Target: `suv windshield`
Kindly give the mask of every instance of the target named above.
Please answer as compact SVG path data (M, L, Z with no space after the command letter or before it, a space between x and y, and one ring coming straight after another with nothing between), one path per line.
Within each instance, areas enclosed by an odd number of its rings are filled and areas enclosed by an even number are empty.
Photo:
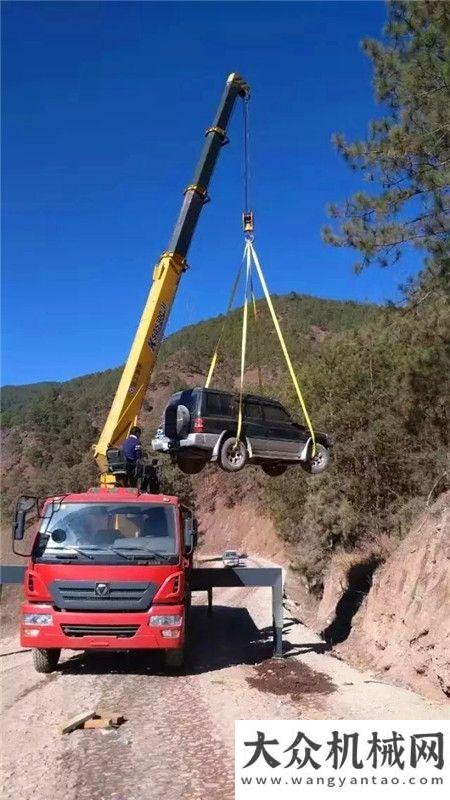
M178 558L174 508L170 505L139 503L63 503L49 504L46 509L32 555L39 561L79 560L100 563L116 563L128 560L165 563L177 563Z

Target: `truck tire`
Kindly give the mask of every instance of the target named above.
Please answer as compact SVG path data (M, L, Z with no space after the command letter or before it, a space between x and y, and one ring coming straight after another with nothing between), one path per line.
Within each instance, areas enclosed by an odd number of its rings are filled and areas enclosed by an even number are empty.
M163 659L164 669L168 672L177 672L182 670L184 666L185 656L185 648L183 647L179 649L169 649L164 651L163 655Z
M264 464L260 466L265 474L271 477L275 477L280 476L286 472L288 468L287 465L277 464Z
M245 467L248 456L246 445L240 440L237 444L235 437L230 437L225 439L221 447L219 457L219 464L224 471L231 472L235 472L239 471Z
M33 649L33 662L35 669L38 673L50 673L54 671L58 663L61 651L60 649Z
M330 452L325 446L319 443L316 443L316 454L311 459L306 462L300 462L303 469L310 474L321 474L328 468L330 461Z
M191 459L187 457L177 456L176 462L178 467L183 473L188 475L197 474L201 472L205 466L207 462L197 459Z

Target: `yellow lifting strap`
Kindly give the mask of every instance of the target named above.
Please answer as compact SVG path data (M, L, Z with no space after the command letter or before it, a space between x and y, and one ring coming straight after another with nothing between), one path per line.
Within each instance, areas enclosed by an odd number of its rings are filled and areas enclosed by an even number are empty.
M258 382L260 395L263 395L263 387L260 352L259 341L259 337L258 314L253 284L252 274L250 274L250 288L252 305L253 309L254 323L255 336L256 356L257 362Z
M229 314L234 300L244 264L246 265L246 274L244 298L241 349L240 382L237 432L236 437L236 446L240 440L243 423L243 402L248 323L249 292L250 292L255 322L257 318L257 311L252 279L252 260L253 260L280 344L286 362L313 445L312 454L315 455L316 449L316 441L314 431L292 363L287 348L270 295L258 257L250 237L246 241L243 257L231 292L226 314L212 359L205 384L205 388L209 388L216 365L219 351ZM260 389L262 393L261 371L258 363Z
M251 261L250 242L248 239L244 251L244 257L246 261L246 275L243 314L241 353L240 386L239 398L238 419L236 439L236 447L240 439L242 430L243 416L243 397L244 379L246 355L247 332L248 326L248 297L251 274Z
M239 267L237 273L232 289L229 300L225 316L213 355L211 361L205 384L205 388L209 388L217 362L219 349L221 344L228 319L234 300L241 276L245 258L245 251Z
M258 257L251 241L247 239L246 248L246 252L252 256L258 275L270 312L275 329L277 333L282 351L284 355L291 378L312 440L313 448L313 456L316 451L316 443L314 431L297 379L278 320L276 314Z

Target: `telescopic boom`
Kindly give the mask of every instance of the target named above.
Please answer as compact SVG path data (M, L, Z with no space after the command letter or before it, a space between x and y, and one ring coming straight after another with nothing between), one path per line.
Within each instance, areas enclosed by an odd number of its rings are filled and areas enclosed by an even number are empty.
M98 442L94 447L94 456L106 483L115 483L115 476L106 474L108 470L107 452L110 447L120 447L132 427L136 423L153 370L181 275L187 268L186 257L203 206L208 200L208 188L221 147L228 142L226 131L237 96L249 99L249 87L238 74L232 73L228 78L213 124L206 132L206 140L192 182L185 190L183 203L166 252L162 254L154 270L151 288L110 410Z

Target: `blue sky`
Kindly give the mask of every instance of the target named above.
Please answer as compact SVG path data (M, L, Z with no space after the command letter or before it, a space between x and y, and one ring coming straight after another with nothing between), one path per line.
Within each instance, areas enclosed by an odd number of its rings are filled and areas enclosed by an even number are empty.
M383 2L175 3L11 2L3 4L3 234L2 246L3 384L65 379L115 366L124 361L148 291L153 265L166 246L187 184L228 73L238 70L252 84L251 120L252 202L257 222L256 244L272 292L295 291L329 297L381 302L397 296L397 285L418 268L418 256L409 252L393 270L374 268L357 277L352 272L355 253L327 247L320 239L327 201L342 199L361 186L360 176L353 174L329 144L333 131L344 131L349 138L364 136L368 119L378 114L372 98L372 68L359 47L363 35L379 36L386 15ZM191 267L182 280L167 332L223 311L242 248L242 113L237 107L229 131L231 144L222 152L210 190L213 202L205 207L188 259Z

